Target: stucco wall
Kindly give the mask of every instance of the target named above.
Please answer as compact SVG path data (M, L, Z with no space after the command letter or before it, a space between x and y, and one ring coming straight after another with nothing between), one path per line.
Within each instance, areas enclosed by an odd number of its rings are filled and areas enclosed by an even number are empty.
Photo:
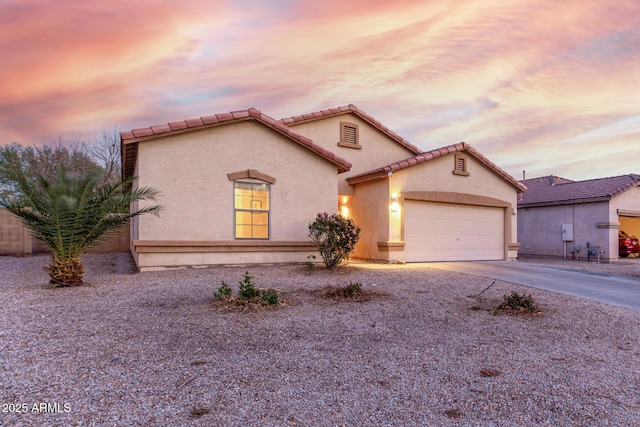
M632 229L637 225L640 230L640 220L626 220L618 215L619 211L640 215L640 187L635 187L613 197L610 201L556 206L523 208L519 209L519 215L518 227L521 243L521 251L524 254L556 256L564 256L564 247L561 234L561 224L573 224L574 240L567 243L567 248L581 246L580 258L587 258L586 245L587 241L603 250L602 261L618 261L618 230L621 226L621 221L628 229L630 225ZM571 253L567 249L567 257L571 257Z
M257 123L246 121L139 143L138 150L138 173L140 186L153 186L162 193L160 202L166 207L159 217L145 216L138 220L138 240L143 241L153 240L174 241L234 241L234 187L228 176L229 173L252 169L275 178L275 184L271 185L270 202L270 241L308 241L308 225L319 212L337 212L337 171L335 166L285 137ZM174 253L164 256L139 253L138 265L142 270L151 259L174 266L223 262L278 262L282 259L292 260L290 255L267 255L256 253L252 256L245 254L236 256L180 254ZM296 261L306 261L306 253L296 255Z
M604 258L617 258L617 237L613 242L610 236L617 236L616 227L616 223L609 220L609 207L607 202L591 203L542 207L520 208L518 214L519 218L518 229L521 246L520 250L522 254L554 256L565 256L563 238L561 229L563 224L573 224L573 241L567 243L567 257L571 257L570 247L581 246L580 257L587 258L586 244L587 240L594 246L598 246L605 251Z
M610 213L612 219L617 217L620 224L620 229L630 235L640 237L640 186L637 186L613 198L613 202L610 207Z
M373 181L365 182L355 186L353 200L351 206L352 218L362 229L359 241L352 255L355 258L359 258L377 260L389 260L389 254L378 250L378 242L384 242L389 240L389 182L386 178Z
M613 197L612 202L610 205L610 218L616 218L618 215L618 210L633 211L636 215L640 214L640 185L630 189Z
M294 131L310 138L317 144L352 163L352 167L350 171L340 175L339 194L353 194L353 189L345 182L346 178L413 156L412 152L353 114L344 114L336 116L299 124L289 125ZM359 141L362 148L358 149L339 146L340 136L340 122L350 122L358 125L359 131Z
M422 191L426 190L431 191L456 193L491 198L503 201L511 206L512 213L509 217L510 236L506 235L507 244L518 242L517 221L517 191L515 187L470 155L467 155L468 176L456 175L452 173L454 166L454 155L450 154L397 172L391 177L390 192Z
M413 197L424 197L424 200L443 201L453 203L499 206L505 208L505 252L508 258L513 259L518 254L516 249L509 251L509 245L517 242L517 215L513 215L517 202L517 189L471 156L467 156L469 176L453 175L454 155L452 154L395 172L391 176L355 184L353 218L367 230L355 252L353 257L388 260L404 259L404 250L393 246L393 242L402 241L404 235L403 206L404 194L413 193ZM400 204L400 212L390 212L391 193L397 193ZM391 250L380 250L378 243L386 242Z

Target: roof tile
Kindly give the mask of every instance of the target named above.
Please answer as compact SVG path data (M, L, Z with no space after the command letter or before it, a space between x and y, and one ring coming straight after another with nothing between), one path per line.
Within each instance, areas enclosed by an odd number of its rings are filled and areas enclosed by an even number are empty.
M146 140L153 139L190 129L220 125L226 122L233 122L245 120L256 120L273 129L285 135L292 140L334 164L340 172L346 172L352 167L351 163L316 144L310 139L294 132L282 121L273 119L254 108L242 110L191 119L143 128L120 132L122 142L133 147L142 139ZM123 161L123 172L125 176L132 176L134 163L126 158L130 150L125 150L125 157Z
M490 168L496 173L513 185L521 192L526 191L526 187L510 175L487 159L468 144L463 142L429 151L430 152L423 152L412 157L399 162L395 162L386 166L353 176L346 180L350 182L357 182L366 177L374 178L379 177L379 173L384 170L389 171L395 171L411 167L416 165L441 156L459 151L467 151L480 161Z
M202 126L204 124L201 118L192 118L194 119L189 119L185 120L185 122L189 128L194 127Z
M201 117L201 119L205 125L208 124L214 124L219 122L218 118L214 115L211 116L205 116Z
M223 113L219 114L216 114L216 116L220 122L221 122L233 119L233 115L230 113Z
M177 122L172 122L168 124L171 130L175 131L176 130L180 130L185 129L187 128L187 124L183 121L179 121Z
M249 111L247 110L243 110L239 111L235 111L231 112L231 114L233 117L235 119L247 117L249 117Z
M151 129L154 135L155 134L159 134L164 133L172 131L171 130L170 126L167 124L163 125L152 126Z
M121 139L130 139L134 138L134 135L132 131L121 131L120 134Z
M377 120L363 111L353 104L348 104L350 105L331 108L301 115L280 119L281 122L287 125L294 125L324 117L334 116L349 113L353 113L376 128L407 149L415 154L419 154L422 151L414 145L383 125Z
M313 141L307 137L303 136L300 136L299 140L305 144L306 145L310 145L308 146L314 145Z
M151 128L143 128L139 129L133 129L132 131L133 135L137 138L140 137L149 136L153 135L153 132Z
M608 200L620 193L640 184L640 175L629 174L619 176L579 181L574 181L555 176L547 176L529 179L521 181L528 189L518 202L518 206L524 207L531 206L546 206L568 204L583 203Z

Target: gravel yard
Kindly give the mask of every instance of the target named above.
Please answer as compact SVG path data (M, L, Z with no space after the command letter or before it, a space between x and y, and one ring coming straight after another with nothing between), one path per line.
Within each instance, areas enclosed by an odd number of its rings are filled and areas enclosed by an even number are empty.
M640 426L640 311L500 282L477 297L493 280L408 265L351 264L331 273L319 267L310 272L304 265L219 267L133 274L129 254L85 255L87 285L75 288L50 288L43 267L48 261L47 255L22 258L0 257L0 402L0 426L518 426ZM247 270L259 288L277 288L286 303L274 309L237 310L214 302L212 295L223 280L235 290ZM510 292L532 294L542 313L517 316L489 313ZM318 289L359 282L373 297L365 302L334 301L323 298ZM634 276L640 263L631 260L614 268ZM573 261L571 267L604 268Z

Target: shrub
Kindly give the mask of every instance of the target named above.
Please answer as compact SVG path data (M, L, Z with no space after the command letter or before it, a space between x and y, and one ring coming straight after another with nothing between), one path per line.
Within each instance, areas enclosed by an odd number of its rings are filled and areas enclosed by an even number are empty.
M252 307L257 308L265 306L276 306L280 304L280 296L278 290L274 289L264 289L256 288L252 278L247 271L239 282L238 296L234 296L230 287L223 281L221 285L213 295L216 300L221 301L226 305L230 307L235 307L245 309Z
M337 301L349 301L360 302L370 300L373 296L377 295L379 296L384 294L377 294L373 292L364 290L361 283L358 282L352 283L342 286L327 286L320 291L323 297Z
M217 290L213 295L215 299L222 300L227 300L231 297L232 293L232 291L230 287L223 281L220 286Z
M351 298L361 296L363 293L362 286L360 283L356 282L357 283L351 283L343 288L344 296L348 298Z
M360 228L352 219L336 214L329 215L327 212L318 214L314 222L309 225L309 236L318 249L327 268L331 269L347 258L354 249L360 234Z
M247 271L242 280L239 282L238 297L242 299L250 299L256 296L257 292L251 277Z
M531 295L521 295L514 291L512 291L510 295L503 295L503 302L499 305L492 311L495 316L500 310L505 309L510 309L516 311L522 311L534 312L538 311L538 310Z
M315 255L309 255L307 258L308 261L304 265L308 268L306 269L312 270L314 267L313 260L317 259Z
M262 291L262 292L260 296L261 301L267 305L275 305L279 304L279 296L277 291L273 289L269 289Z

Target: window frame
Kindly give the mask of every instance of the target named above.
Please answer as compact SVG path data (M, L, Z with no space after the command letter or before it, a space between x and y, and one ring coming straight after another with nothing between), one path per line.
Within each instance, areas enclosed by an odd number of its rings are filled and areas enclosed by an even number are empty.
M233 200L233 232L234 240L270 240L271 236L271 183L260 180L233 180L233 190L232 194ZM253 194L254 186L265 186L268 194L268 209L258 209L237 207L236 202L236 190L239 185L250 185ZM254 233L253 233L255 225L253 222L253 217L251 224L241 224L243 225L247 225L251 227L251 233L252 237L238 237L238 221L237 223L238 216L238 212L248 212L252 214L257 213L267 213L267 237L253 237Z

